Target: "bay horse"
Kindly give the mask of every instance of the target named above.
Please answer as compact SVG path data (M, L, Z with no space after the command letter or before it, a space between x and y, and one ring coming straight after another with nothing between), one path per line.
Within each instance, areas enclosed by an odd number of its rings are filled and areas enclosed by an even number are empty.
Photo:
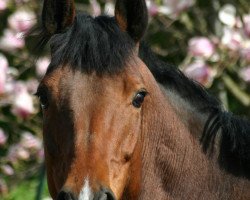
M42 23L39 42L43 45L49 41L51 49L51 62L46 73L37 90L43 113L43 133L48 185L51 196L56 200L95 200L158 199L195 199L199 200L250 199L250 123L224 110L220 102L205 91L203 87L186 77L177 69L159 60L142 41L143 36L147 28L148 18L146 5L144 0L117 0L115 8L115 17L102 16L94 17L81 13L76 14L73 0L45 0L42 15Z

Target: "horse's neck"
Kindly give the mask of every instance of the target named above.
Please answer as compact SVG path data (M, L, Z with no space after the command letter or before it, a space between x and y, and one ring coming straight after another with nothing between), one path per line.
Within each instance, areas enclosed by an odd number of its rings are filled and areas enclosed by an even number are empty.
M165 104L161 102L154 102L157 104L148 104L151 105L158 105L154 107L144 107L143 110L144 114L143 125L143 165L142 178L141 199L226 199L234 199L232 195L239 192L239 188L242 188L242 185L247 184L244 180L238 181L234 178L220 171L216 161L210 160L202 151L198 139L192 134L190 132L185 121L181 120L180 116L174 107L168 101L164 100ZM250 199L250 195L248 191L248 196Z
M168 101L171 105L174 111L178 116L178 117L183 123L187 128L192 135L196 137L194 138L200 139L202 131L209 116L209 113L201 113L201 112L197 110L197 108L185 99L180 96L177 92L168 88L164 87L160 85L162 92L165 93Z

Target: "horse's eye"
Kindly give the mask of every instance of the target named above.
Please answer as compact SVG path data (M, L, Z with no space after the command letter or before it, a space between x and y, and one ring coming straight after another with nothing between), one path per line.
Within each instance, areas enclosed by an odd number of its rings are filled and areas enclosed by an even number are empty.
M49 105L48 98L46 94L41 94L43 95L39 95L40 104L42 109L47 109Z
M143 102L145 97L147 94L147 92L145 91L139 91L135 96L132 102L133 106L137 108L140 108Z
M38 89L38 91L35 95L39 98L40 104L42 109L47 109L49 105L49 103L47 89L41 88L42 89Z

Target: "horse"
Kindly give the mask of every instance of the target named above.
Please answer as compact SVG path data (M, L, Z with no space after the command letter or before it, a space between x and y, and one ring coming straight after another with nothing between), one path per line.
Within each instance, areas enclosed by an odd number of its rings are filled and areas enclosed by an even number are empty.
M42 22L38 36L41 46L49 42L51 50L51 62L45 75L41 81L37 90L43 114L43 135L48 187L52 198L56 200L93 200L180 199L214 200L229 199L250 199L250 123L245 119L240 118L225 110L219 101L208 93L201 85L189 79L178 69L158 59L143 40L148 25L148 15L145 0L116 0L114 17L102 16L92 17L83 13L76 13L73 0L45 0L42 13Z

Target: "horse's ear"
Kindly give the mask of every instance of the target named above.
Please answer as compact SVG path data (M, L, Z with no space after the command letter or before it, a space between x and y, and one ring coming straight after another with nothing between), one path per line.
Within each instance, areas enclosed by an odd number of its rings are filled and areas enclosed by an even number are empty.
M115 8L115 17L118 24L120 28L124 31L128 32L128 34L132 37L135 42L139 42L139 41L143 36L147 28L148 20L148 13L146 4L145 0L117 0Z
M50 35L61 32L64 30L73 23L75 16L75 11L74 0L44 0L42 15L42 25L45 32Z

